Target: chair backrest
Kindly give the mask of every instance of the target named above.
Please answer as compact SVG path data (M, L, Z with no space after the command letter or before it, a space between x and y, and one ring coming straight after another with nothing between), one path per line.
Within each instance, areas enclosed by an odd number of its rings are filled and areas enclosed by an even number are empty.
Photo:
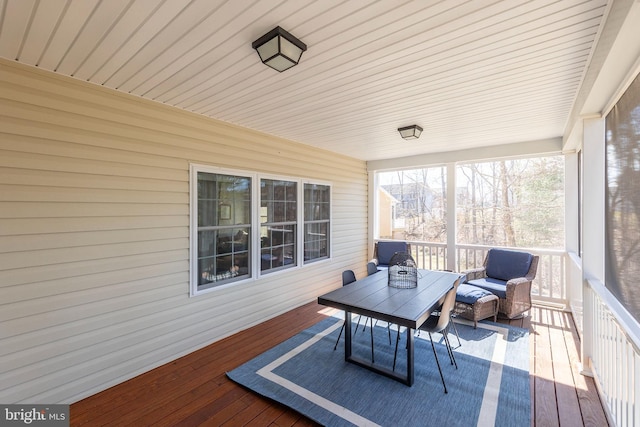
M367 265L367 274L370 275L377 273L379 271L377 268L376 264L373 262L368 262Z
M376 243L375 254L379 265L388 265L391 258L396 252L409 252L409 246L407 242L401 241L380 241Z
M493 248L488 251L484 262L487 276L493 278L506 281L515 278L527 276L531 268L534 256L527 252Z
M446 294L445 299L442 306L440 310L440 315L437 324L431 332L439 332L445 329L448 325L451 317L451 312L454 310L457 289L461 279L458 279L455 283L453 288Z
M355 273L351 270L346 270L342 272L342 278L343 286L347 285L356 281Z

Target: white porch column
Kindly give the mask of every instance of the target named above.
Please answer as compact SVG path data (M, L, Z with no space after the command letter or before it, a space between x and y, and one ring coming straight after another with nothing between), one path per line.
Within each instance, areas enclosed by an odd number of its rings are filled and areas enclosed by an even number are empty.
M580 243L581 227L579 220L581 218L580 207L582 201L580 195L582 182L579 182L580 174L579 156L577 152L571 152L564 155L565 164L565 247L567 251L565 281L568 301L575 318L580 333L582 334L583 293L582 288L583 285L581 253ZM579 150L582 146L582 141L580 141Z
M378 184L377 173L374 171L369 171L368 174L368 235L374 238L368 241L368 255L367 260L371 260L373 258L374 246L374 240L378 238L378 224L379 220L378 215L378 211L376 208L378 204Z
M579 209L580 197L579 193L580 189L580 185L578 182L579 173L578 154L574 153L565 153L564 157L565 171L565 245L567 252L573 252L580 255L579 242L579 228L578 219L580 214Z
M605 187L606 183L605 168L605 119L601 117L584 119L583 156L584 175L583 180L583 220L582 261L584 306L583 321L583 334L581 342L582 362L583 373L590 374L590 360L593 354L593 305L589 299L590 292L586 292L586 280L596 280L601 283L605 283Z
M447 173L447 189L446 202L447 210L446 215L447 227L447 252L446 269L456 271L456 233L457 229L456 218L456 163L446 163Z

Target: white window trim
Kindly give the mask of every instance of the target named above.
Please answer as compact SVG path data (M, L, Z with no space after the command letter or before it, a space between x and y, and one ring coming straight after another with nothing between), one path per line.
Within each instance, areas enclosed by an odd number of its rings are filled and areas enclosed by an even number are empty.
M299 200L302 202L302 208L299 213L300 231L300 257L302 265L310 265L328 261L332 259L333 255L333 210L334 204L333 191L333 187L332 183L325 181L302 179L300 189L302 193ZM316 259L306 262L304 260L304 223L305 225L304 216L304 184L329 186L329 195L330 199L329 204L330 211L329 212L329 228L328 232L329 236L329 245L328 249L329 253L327 257L328 258Z
M330 261L333 255L333 187L332 182L312 180L308 178L293 177L284 175L266 174L239 169L232 169L216 166L193 163L189 164L189 267L189 296L193 297L237 286L247 285L265 277L271 277L296 271L307 265ZM250 177L252 181L251 194L252 199L251 204L252 211L250 231L251 245L251 277L198 290L198 203L197 196L198 172ZM297 214L297 265L280 270L272 270L263 273L260 268L260 183L262 179L290 181L297 183L297 201L298 205ZM304 262L304 184L310 184L328 186L330 198L329 235L329 253L327 258Z
M198 289L198 212L197 208L198 204L197 198L198 194L197 187L198 181L197 176L198 172L243 176L251 178L252 182L251 194L252 200L252 210L255 210L256 187L255 182L257 173L238 169L229 169L208 165L194 164L190 164L189 189L190 187L189 198L190 205L189 214L190 216L189 221L190 225L189 236L189 264L190 268L189 275L189 283L190 297L192 297L254 281L256 280L255 265L255 256L252 248L251 259L251 277L230 282L204 289ZM252 214L251 233L251 240L255 241L258 231L255 225L253 216Z
M297 209L296 214L296 249L297 265L288 267L268 270L262 273L261 266L260 245L258 245L257 252L257 257L256 261L257 265L257 272L258 278L261 277L272 276L286 272L299 269L302 265L302 260L300 256L301 237L300 230L301 193L300 191L302 180L299 178L281 175L265 174L258 174L257 187L258 196L257 200L256 219L258 239L257 244L260 239L260 229L261 225L260 220L260 212L259 212L261 203L260 184L263 179L277 181L284 181L295 182L297 187L296 196Z

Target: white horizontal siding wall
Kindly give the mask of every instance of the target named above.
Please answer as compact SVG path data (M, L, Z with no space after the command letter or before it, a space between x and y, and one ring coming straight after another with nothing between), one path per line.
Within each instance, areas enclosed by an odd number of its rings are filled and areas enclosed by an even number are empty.
M241 128L0 59L0 403L71 403L304 303L341 284L341 270L351 267L362 276L367 258L367 176L365 163ZM333 186L333 259L193 298L189 298L189 162L329 181Z

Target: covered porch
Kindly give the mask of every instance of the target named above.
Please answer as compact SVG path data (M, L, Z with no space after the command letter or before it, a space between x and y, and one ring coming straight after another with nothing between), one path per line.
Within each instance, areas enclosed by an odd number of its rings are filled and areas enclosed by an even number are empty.
M531 330L532 425L634 425L640 423L640 325L606 285L606 117L640 72L640 2L633 0L498 2L372 2L285 1L277 6L263 0L241 10L231 2L155 1L150 9L141 1L89 1L49 2L6 0L0 10L0 398L3 404L71 404L72 425L145 424L308 425L308 421L231 383L223 373L327 316L315 298L340 286L340 272L351 268L362 277L376 241L376 172L439 165L452 178L458 163L554 155L564 158L564 248L557 250L527 247L542 258L528 318L509 322ZM284 19L308 37L309 48L299 65L283 73L267 70L251 49L251 41ZM460 244L451 228L445 242L412 241L412 251L422 268L460 270L480 264L489 244ZM419 145L401 139L396 128L423 119L425 130ZM455 188L449 188L450 206L455 206Z

